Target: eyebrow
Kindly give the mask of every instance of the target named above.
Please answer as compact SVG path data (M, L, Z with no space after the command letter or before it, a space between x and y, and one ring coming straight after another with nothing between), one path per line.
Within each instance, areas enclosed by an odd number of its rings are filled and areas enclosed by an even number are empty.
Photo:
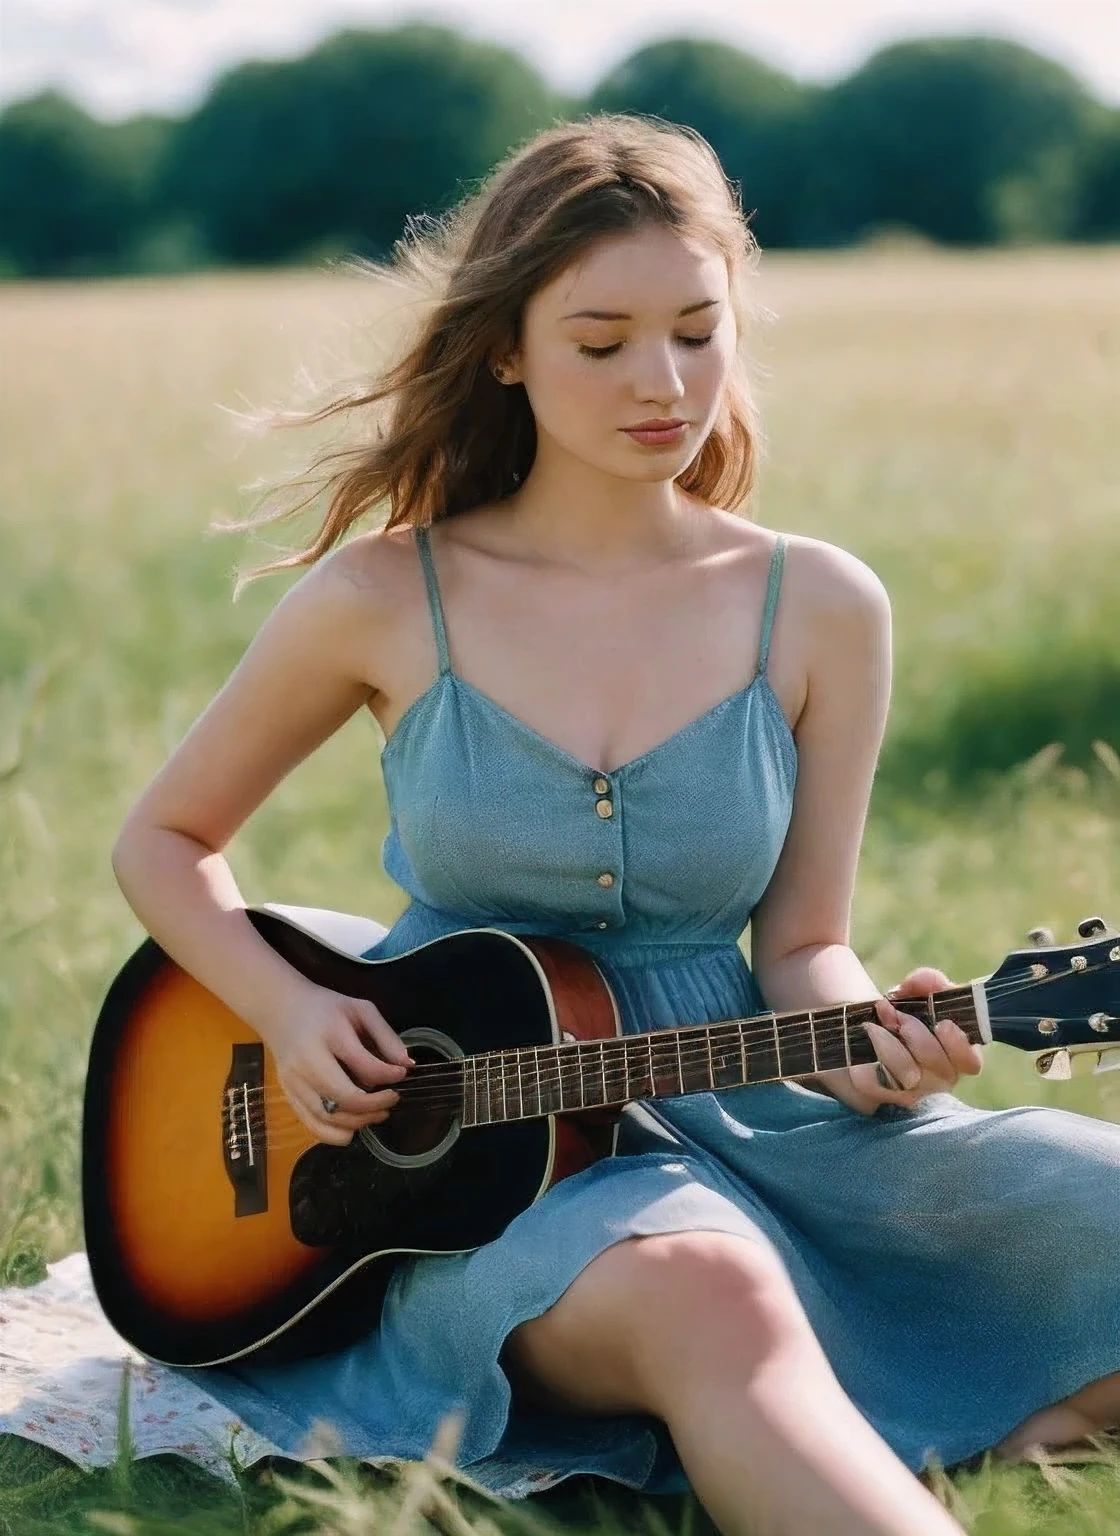
M628 320L634 317L628 313L596 310L583 310L562 316L563 320L574 318L589 318L603 320ZM719 299L712 298L699 301L683 308L677 313L680 318L700 310L714 306L720 303Z

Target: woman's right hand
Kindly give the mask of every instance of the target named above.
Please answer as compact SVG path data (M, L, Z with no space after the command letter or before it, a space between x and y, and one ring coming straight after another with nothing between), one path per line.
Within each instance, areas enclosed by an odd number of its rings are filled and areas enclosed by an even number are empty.
M296 1115L320 1141L345 1146L361 1126L382 1124L400 1097L392 1086L403 1079L413 1061L400 1039L373 1003L311 984L310 990L297 990L286 1005L268 1020L266 1042L275 1057L278 1080ZM329 1115L322 1107L322 1097L335 1100L340 1108Z

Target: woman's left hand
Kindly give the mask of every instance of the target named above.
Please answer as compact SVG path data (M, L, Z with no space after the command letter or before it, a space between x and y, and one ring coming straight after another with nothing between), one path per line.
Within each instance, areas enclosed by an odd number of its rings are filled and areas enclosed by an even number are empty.
M918 967L874 1003L880 1023L866 1025L879 1059L902 1087L896 1090L882 1086L876 1065L870 1063L818 1074L820 1080L834 1096L862 1114L871 1115L883 1104L897 1104L912 1107L928 1094L952 1091L961 1074L976 1075L982 1070L983 1056L954 1021L940 1020L933 1030L920 1019L897 1008L888 999L905 1000L952 988L955 984L942 972L931 967Z

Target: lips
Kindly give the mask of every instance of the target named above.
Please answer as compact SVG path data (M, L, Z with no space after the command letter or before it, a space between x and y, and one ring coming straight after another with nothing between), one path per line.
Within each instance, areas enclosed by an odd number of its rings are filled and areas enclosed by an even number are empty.
M634 442L650 447L675 445L680 442L688 425L687 421L679 419L662 418L656 419L623 429Z

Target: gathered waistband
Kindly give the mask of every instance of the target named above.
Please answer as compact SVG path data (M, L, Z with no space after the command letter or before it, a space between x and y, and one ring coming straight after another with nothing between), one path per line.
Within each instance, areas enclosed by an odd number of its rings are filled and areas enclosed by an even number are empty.
M730 939L708 939L661 941L627 936L617 930L607 933L585 929L549 932L546 924L531 919L521 920L469 917L428 904L414 897L393 925L398 937L423 941L428 938L468 928L490 927L518 937L534 936L551 937L576 944L596 959L616 968L635 968L679 964L725 955L747 964L746 956L737 942Z
M586 934L556 936L569 939L587 950L593 958L619 968L641 967L646 968L705 959L725 955L747 964L747 957L734 941L708 941L665 943L635 941L625 945L616 941L612 943L588 943Z

